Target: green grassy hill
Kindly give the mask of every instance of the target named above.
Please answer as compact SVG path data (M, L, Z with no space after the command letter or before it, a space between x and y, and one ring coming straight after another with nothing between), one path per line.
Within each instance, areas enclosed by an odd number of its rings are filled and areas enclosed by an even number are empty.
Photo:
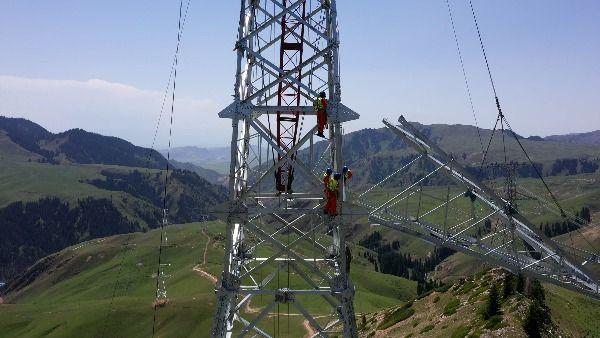
M4 235L0 239L0 281L13 277L38 259L67 246L97 237L158 227L162 218L165 172L159 168L164 159L159 153L153 161L147 162L143 157L148 155L149 149L136 147L125 141L84 132L80 130L69 133L69 142L64 142L50 154L46 152L49 140L54 140L58 136L27 120L0 118L0 229ZM213 185L192 172L172 169L169 175L168 197L166 202L171 222L191 222L209 218L208 208L225 200L225 189L219 185ZM135 165L139 167L123 166L118 163ZM114 148L114 156L108 154ZM59 207L66 204L67 208Z
M153 307L160 230L153 230L149 232L115 236L86 242L63 250L40 261L18 280L8 286L10 292L4 296L4 304L0 305L0 336L7 337L26 336L30 337L101 336L143 337L152 335ZM157 310L157 337L206 336L210 328L215 300L212 276L220 275L222 261L224 225L219 221L171 226L167 228L168 246L163 249L162 261L170 264L168 268L167 292L171 303ZM369 313L400 304L416 296L416 283L400 278L375 272L371 264L356 255L352 268L352 278L357 288L356 313ZM279 314L270 314L269 325L279 319L280 333L285 336L302 337L306 333L294 312L287 316L287 309L281 308ZM261 306L261 301L258 297L245 311L252 311ZM291 331L287 332L289 318Z
M0 130L15 144L31 153L38 154L40 162L47 162L55 164L63 163L96 164L102 164L161 169L166 167L166 159L155 150L136 146L120 138L105 136L80 129L74 129L56 134L50 132L34 122L20 118L9 118L0 116Z
M445 287L439 288L426 295L406 304L363 316L358 316L357 322L360 328L360 337L445 337L459 338L470 337L528 337L523 327L523 323L528 313L531 302L531 281L526 281L525 289L507 297L502 296L506 273L499 268L467 277ZM542 331L544 337L596 337L600 335L600 323L596 319L600 314L600 301L551 285L544 285L546 303L549 309L551 321ZM487 319L483 315L492 285L497 285L500 295L500 314Z

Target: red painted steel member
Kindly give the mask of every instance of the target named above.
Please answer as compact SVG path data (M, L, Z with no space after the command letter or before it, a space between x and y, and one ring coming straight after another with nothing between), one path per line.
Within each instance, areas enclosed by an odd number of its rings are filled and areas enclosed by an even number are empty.
M325 137L323 133L325 128L327 125L327 107L328 103L325 92L321 92L318 97L314 99L313 106L314 109L317 114L317 125L318 129L316 135L324 138Z

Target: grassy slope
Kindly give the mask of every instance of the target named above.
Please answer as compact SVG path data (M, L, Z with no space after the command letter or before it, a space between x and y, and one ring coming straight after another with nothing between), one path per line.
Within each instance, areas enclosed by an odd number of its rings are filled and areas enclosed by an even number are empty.
M413 315L385 329L379 326L385 319L389 319L396 307L364 316L366 325L361 325L361 335L371 337L441 337L477 337L481 336L502 337L526 337L522 327L522 321L526 313L529 300L519 295L514 296L503 302L502 306L503 318L498 326L486 329L486 322L482 319L480 314L485 302L490 286L493 281L501 285L503 279L501 270L497 269L487 273L480 273L452 286L448 291L434 292L423 298L415 301L412 307L415 311ZM600 335L600 324L596 319L600 313L600 302L564 289L549 285L545 285L547 303L551 311L552 320L558 327L562 336L573 337L582 337L586 335L593 337ZM449 303L453 300L458 300L455 312L450 311ZM357 323L362 324L361 317Z
M84 197L109 198L111 197L121 199L125 197L136 199L124 193L103 190L81 181L103 177L99 172L105 169L122 170L132 169L127 167L103 165L86 165L74 164L54 165L35 162L40 156L24 149L11 141L7 136L0 132L0 172L0 208L16 201L34 201L46 196L55 196L67 201L72 202Z
M150 336L152 329L154 291L158 243L161 232L156 231L117 236L88 242L66 249L55 255L50 269L37 278L35 282L19 292L6 297L11 304L0 305L0 336L99 336L106 327L106 336ZM208 247L206 264L202 268L215 276L220 274L222 260L222 242L215 241L224 230L222 223L211 222L172 226L168 228L168 247L163 250L163 262L169 262L168 293L172 303L157 311L158 336L205 336L210 327L215 299L212 283L191 269L201 261L209 234L213 239ZM356 308L357 313L371 312L400 303L415 296L416 284L397 277L375 273L368 263L357 257L353 260L352 276L357 287ZM298 318L292 315L290 319L291 336L301 336L305 333ZM279 333L287 335L287 310L282 307L279 322ZM271 316L268 325L276 324L277 316ZM261 302L257 300L252 302L252 307L259 307ZM111 297L114 288L116 297L111 307ZM308 309L318 304L306 304Z

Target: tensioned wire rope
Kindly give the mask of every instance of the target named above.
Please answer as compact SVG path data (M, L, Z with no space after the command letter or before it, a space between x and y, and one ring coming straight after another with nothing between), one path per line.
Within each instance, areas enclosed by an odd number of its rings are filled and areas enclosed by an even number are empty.
M518 135L515 133L502 110L495 85L481 32L472 0L469 0L469 5L476 30L480 46L483 56L495 101L496 106L498 113L495 125L491 135L486 149L483 155L480 171L482 170L484 164L493 138L499 122L502 130L504 158L506 164L507 160L506 155L507 152L504 138L505 134L504 125L505 125L523 153L536 174L541 181L545 189L550 196L553 202L559 210L562 218L568 221L568 218L564 209L554 194L549 187L541 172L534 163L529 154L520 140ZM586 238L579 228L576 228L576 230L590 247L598 254L598 249ZM572 247L574 247L572 232L569 232L569 235Z
M190 1L188 0L184 17L182 22L181 13L182 4L180 2L180 9L178 27L178 40L176 54L174 55L167 83L162 97L160 110L152 140L151 146L148 150L148 154L146 160L146 174L148 174L153 156L156 152L154 148L158 133L159 128L164 110L167 96L174 73L176 74L177 56L185 24L190 3ZM122 247L118 271L114 282L107 312L104 319L104 323L102 326L100 337L105 337L108 325L110 314L114 309L114 301L116 297L118 288L123 271L123 267L125 263L126 256L130 242L133 234L129 233ZM162 221L161 224L161 248L162 246L162 238L163 234L162 229ZM168 171L168 160L167 162L167 173Z
M170 120L168 138L167 156L162 204L165 220L168 216L168 210L167 206L168 198L169 177L170 165L170 155L173 131L173 123L175 107L177 69L183 32L190 6L191 0L187 1L185 12L183 14L183 0L180 0L179 9L177 43L172 66L172 77L173 81L170 110ZM165 235L165 222L161 222L160 229L160 239L157 270L156 272L155 293L155 297L158 298L160 278L163 272L161 267L163 250L163 243ZM152 336L156 335L157 311L158 307L154 305L152 332ZM158 130L163 111L166 94L163 98L163 107L159 116L156 130ZM154 146L155 138L152 142ZM170 87L168 83L167 90Z

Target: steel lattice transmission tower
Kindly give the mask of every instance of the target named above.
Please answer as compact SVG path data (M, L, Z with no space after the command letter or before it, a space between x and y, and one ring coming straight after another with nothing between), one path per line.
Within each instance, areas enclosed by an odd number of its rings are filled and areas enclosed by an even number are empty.
M212 335L216 337L231 336L285 336L293 329L303 330L302 321L309 323L317 336L327 336L334 333L348 337L357 337L353 304L354 288L348 277L346 250L347 216L351 209L342 200L338 202L338 216L323 215L323 172L328 166L339 172L343 166L342 145L342 123L359 118L357 114L341 103L339 64L339 38L335 0L242 0L236 46L237 64L233 102L218 115L232 120L231 160L228 202L215 209L215 215L226 222L226 241L223 273L216 289L217 303L213 321ZM313 99L323 90L329 99L328 114L328 141L315 143L316 120L312 105Z

